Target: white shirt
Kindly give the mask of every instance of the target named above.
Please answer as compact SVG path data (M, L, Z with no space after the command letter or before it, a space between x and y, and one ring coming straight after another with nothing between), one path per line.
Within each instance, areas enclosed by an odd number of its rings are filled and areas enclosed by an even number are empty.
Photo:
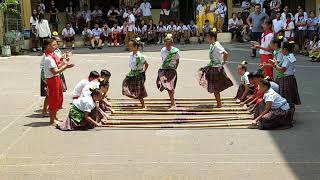
M38 22L36 26L37 32L39 37L43 38L47 37L51 37L51 32L48 21L44 19L43 18L42 22Z
M115 14L120 15L120 12L117 10L112 10L114 11L110 10L109 10L107 14L107 16L109 16L113 13L117 13Z
M168 65L171 67L175 67L177 63L177 60L181 59L180 58L179 49L178 51L173 58L170 64ZM165 61L169 53L169 52L166 47L163 47L161 50L161 54L160 54L163 62L164 61ZM174 48L173 45L172 48Z
M288 76L290 75L294 75L296 70L295 67L296 58L295 57L293 53L291 53L288 55L283 57L283 62L281 66L281 67L285 67L286 69L287 70L283 73Z
M89 84L89 80L88 79L84 79L82 80L79 82L78 82L73 91L73 97L80 97L81 94L84 87L88 84Z
M274 34L272 33L270 33L264 37L263 38L264 34L263 32L261 40L261 47L268 48L271 42L274 37ZM267 51L260 49L259 52L261 54L265 54L269 55L267 54L272 54L272 52Z
M272 102L272 104L271 109L275 110L280 108L285 111L289 110L290 108L289 104L288 104L286 99L282 97L271 88L264 94L263 98L265 102Z
M30 23L32 26L36 26L38 22L38 18L36 16L35 20L32 15L30 18Z
M128 17L128 23L129 23L128 27L128 31L131 32L134 30L135 24L135 16L131 13Z
M200 16L205 14L204 7L202 4L198 4L197 9L198 15Z
M285 24L286 20L286 14L283 12L281 15L281 20L284 21ZM292 21L294 18L293 14L289 12L288 14L292 15L291 16Z
M73 100L73 105L77 107L77 108L83 112L87 112L89 113L96 107L95 102L94 102L92 97L90 96L84 96L86 97L81 97L77 99Z
M138 68L137 66L136 68L137 59L138 55L137 57L138 53L137 54L133 54L133 52L131 52L130 55L129 64L129 68L132 70L143 70L144 65L146 62L145 57L143 54L141 59L141 63Z
M294 36L294 30L295 28L294 23L292 20L288 25L288 27L286 23L284 25L285 34L285 38L295 37Z
M93 35L91 30L89 29L85 30L87 31L83 30L82 33L83 36L92 37L92 35Z
M69 30L66 28L64 28L62 32L62 36L67 36L65 35L71 36L75 35L75 32L73 28L71 26Z
M293 20L297 20L299 15L299 13L296 13ZM304 12L304 19L307 19L308 17L308 16L307 12Z
M167 28L165 25L160 26L159 24L157 27L157 31L160 32L166 32Z
M91 16L92 16L91 10L86 10L88 11L84 11L83 14L86 20L86 22L89 22L91 20Z
M227 10L227 6L225 4L219 3L217 5L216 15L217 13L218 17L224 18L226 14Z
M57 65L55 61L52 57L48 56L45 56L44 65L44 75L46 79L51 78L55 76L59 76L59 74L53 75L51 71L52 68L57 68Z
M113 27L112 27L111 31L114 32L121 33L122 30L120 26L115 27L117 28Z
M96 29L95 27L93 30L92 28L92 33L95 38L101 37L100 36L103 31L101 28Z
M97 81L92 81L90 82L83 88L80 96L82 97L86 96L90 96L91 94L90 88L91 89L98 89L100 85L101 84Z
M239 23L237 17L235 20L232 18L230 18L228 22L228 30L233 29L231 28L236 28L238 23Z
M198 27L197 25L189 25L187 26L190 31L197 31Z
M299 23L306 23L307 22L307 18L304 17L306 16L300 16L302 17L297 16L297 18L295 20L296 25L298 28L299 31L300 30L307 30L307 26L306 25L304 26L299 26L299 28L297 25Z
M250 2L244 1L243 0L241 7L244 13L245 12L249 12L250 10L250 6L251 6Z
M183 27L179 26L175 29L178 31L184 31L188 30L188 27L185 25L181 26Z
M99 16L103 16L103 14L102 10L98 9L100 10L95 10L92 12L92 16L95 17Z
M272 86L270 86L275 92L279 93L279 85L276 83L272 81L270 81L270 85Z
M240 77L240 80L243 85L250 85L249 78L248 79L249 72L245 72L243 76Z
M176 25L171 25L173 26L169 25L167 27L167 31L176 31L177 28Z
M282 20L281 19L279 20L275 19L271 22L273 22L274 33L278 33L280 30L284 29L284 24Z
M217 41L213 44L210 44L209 58L211 62L211 60L210 57L212 52L213 58L215 61L216 65L213 66L220 67L222 66L223 57L223 53L227 53L227 52L224 47L220 44L221 43ZM212 50L213 48L213 52Z
M142 11L143 16L151 16L152 14L151 13L151 9L152 7L150 3L149 2L143 3L145 2L141 3L140 8Z

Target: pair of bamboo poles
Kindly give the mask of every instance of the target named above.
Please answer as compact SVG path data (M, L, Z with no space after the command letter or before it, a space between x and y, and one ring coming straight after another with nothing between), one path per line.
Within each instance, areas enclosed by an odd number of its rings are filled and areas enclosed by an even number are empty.
M223 106L233 106L236 108L220 108L216 109L212 108L208 108L214 99L200 98L180 98L176 99L179 108L169 112L166 108L169 104L169 99L151 98L145 99L148 109L144 110L137 109L136 102L131 99L110 99L112 106L115 110L108 122L102 127L117 128L149 129L194 129L212 128L235 127L245 127L251 125L251 123L216 123L218 122L251 120L252 116L248 116L249 112L244 108L239 107L239 106L232 97L222 98ZM234 116L222 116L198 117L204 115L225 115L228 114L237 114ZM156 115L170 115L170 117L151 117ZM131 117L137 115L145 115L142 117ZM171 117L172 116L181 116L185 115L188 117ZM247 115L245 116L239 116L241 115Z

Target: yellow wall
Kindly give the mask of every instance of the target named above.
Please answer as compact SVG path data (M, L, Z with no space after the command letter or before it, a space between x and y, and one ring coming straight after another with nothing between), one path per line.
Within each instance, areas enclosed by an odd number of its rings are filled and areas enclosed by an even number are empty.
M24 29L30 29L30 24L29 20L31 16L32 12L31 11L31 0L21 0L22 6L21 4L22 9L23 25Z

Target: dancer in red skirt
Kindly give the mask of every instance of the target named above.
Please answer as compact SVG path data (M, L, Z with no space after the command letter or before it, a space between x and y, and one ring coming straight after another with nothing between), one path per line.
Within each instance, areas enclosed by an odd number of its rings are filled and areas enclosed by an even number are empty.
M64 60L60 63L57 63L60 61L58 56L54 53L58 46L58 45L55 39L47 39L43 42L46 46L44 65L44 75L47 80L48 96L49 102L49 106L50 124L54 124L57 119L56 115L58 110L62 108L63 100L63 91L62 82L59 74L68 68L72 68L74 65L69 63L67 59L61 59Z
M260 49L259 54L260 52L260 67L263 68L263 69L265 76L268 76L272 78L273 80L273 68L269 66L264 66L264 64L269 63L269 59L273 59L273 51L271 47L270 46L271 41L273 40L274 36L272 29L272 21L270 18L266 18L263 24L264 33L262 35L261 42L260 46L257 42L252 42L252 44L253 48L258 49Z

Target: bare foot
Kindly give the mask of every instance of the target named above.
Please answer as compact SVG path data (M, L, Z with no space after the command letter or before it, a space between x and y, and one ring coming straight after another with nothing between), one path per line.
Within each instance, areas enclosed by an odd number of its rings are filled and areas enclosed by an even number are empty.
M176 105L171 105L168 110L168 111L175 110L177 108Z
M222 105L216 105L215 108L222 108Z
M237 98L236 103L240 103L241 101L242 100L238 99Z
M55 120L52 124L51 122L50 125L56 127L60 122Z
M147 107L145 106L141 106L141 110L147 110Z
M43 118L50 117L48 113L42 113L41 116Z

